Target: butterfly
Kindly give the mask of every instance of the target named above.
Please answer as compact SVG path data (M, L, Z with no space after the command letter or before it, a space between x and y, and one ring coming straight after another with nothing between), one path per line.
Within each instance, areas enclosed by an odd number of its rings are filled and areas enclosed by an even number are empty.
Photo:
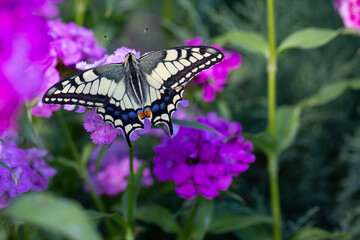
M124 63L116 63L98 66L75 74L66 78L49 88L43 97L42 102L48 104L70 104L93 108L105 121L122 130L129 146L131 147L130 136L135 130L144 128L144 122L147 117L153 126L162 123L167 125L171 134L173 133L171 118L183 96L185 85L196 75L222 61L225 55L218 49L207 46L183 46L151 52L137 59L133 53L127 53Z

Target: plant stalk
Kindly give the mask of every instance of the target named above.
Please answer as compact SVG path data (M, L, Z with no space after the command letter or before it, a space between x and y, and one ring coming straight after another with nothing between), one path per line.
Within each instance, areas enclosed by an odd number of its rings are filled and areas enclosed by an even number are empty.
M70 148L70 151L72 156L75 160L78 166L78 167L77 171L79 176L84 182L87 186L90 192L90 195L96 206L98 210L104 213L106 213L107 212L102 201L101 200L96 194L93 184L89 181L89 175L85 165L83 164L82 163L80 156L76 148L75 142L72 137L70 129L69 129L61 112L57 111L55 113L59 121L67 142ZM111 223L108 219L104 219L105 224L107 228L111 235L116 235L115 230Z
M134 204L133 206L134 200L134 180L133 161L133 147L130 147L129 150L129 170L128 189L128 194L129 192L128 199L128 217L127 222L128 220L128 225L126 229L126 240L133 240L134 238L134 225L133 212Z
M276 140L276 78L277 64L276 41L275 19L274 14L274 0L267 0L268 33L269 51L269 55L267 61L268 83L268 127L267 125L268 133ZM279 193L278 172L278 156L276 150L272 155L268 154L268 168L270 187L271 208L272 216L274 221L273 226L273 240L282 240L281 225L281 216L280 197Z

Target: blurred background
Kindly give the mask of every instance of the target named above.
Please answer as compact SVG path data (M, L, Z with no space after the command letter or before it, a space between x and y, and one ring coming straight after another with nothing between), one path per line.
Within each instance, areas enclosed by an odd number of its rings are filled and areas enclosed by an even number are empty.
M289 239L298 229L306 227L318 227L331 232L335 231L349 234L351 239L360 239L360 92L355 90L347 90L341 96L326 104L302 110L297 136L291 146L280 155L279 164L279 177L284 239ZM180 0L165 0L161 1L137 0L80 1L64 0L58 4L62 22L74 22L94 31L94 36L110 55L118 47L104 38L104 34L118 44L144 53L169 47L184 45L186 40L200 35L207 45L214 44L214 38L233 30L257 32L267 39L267 15L266 2L262 0L200 0L196 1ZM277 85L277 106L294 105L312 95L327 84L347 81L360 77L360 36L340 35L325 46L311 50L288 50L278 58ZM183 99L190 99L190 105L196 105L204 112L216 111L223 118L241 123L246 134L254 134L264 130L267 123L267 85L266 60L259 55L233 44L227 44L224 49L236 51L242 55L243 59L241 67L231 73L223 91L217 94L213 102L203 102L201 87L188 86ZM230 191L240 196L240 200L227 194L222 194L215 199L216 211L222 213L228 212L270 215L269 188L266 157L262 152L257 150L255 163L249 169L233 182ZM275 0L275 19L277 40L278 44L287 36L298 30L310 27L338 29L344 26L343 22L332 1L321 1L305 0L297 1ZM50 189L61 196L78 199L86 208L93 206L86 193L78 193L83 184L74 173L69 172L67 168L58 165L58 174L54 176ZM170 190L171 185L156 182L153 186L141 190L138 204L155 203L168 207L173 213L179 213L183 201ZM208 234L206 239L263 239L260 233L271 231L271 225L263 224L220 235ZM54 138L52 131L56 119L52 118L39 131L51 153L56 157L67 151L67 146L60 136ZM72 131L77 133L75 139L80 148L86 145L89 141L88 133L82 128L83 116L64 111L63 114ZM144 134L138 142L138 157L150 163L154 155L152 147L160 141ZM140 233L138 239L149 239L156 236L156 239L170 239L174 236L164 232L155 225L142 223L146 228L146 232ZM105 204L116 209L117 200L110 197L104 197ZM35 128L39 129L44 120L34 118ZM143 34L145 28L150 28L147 32Z

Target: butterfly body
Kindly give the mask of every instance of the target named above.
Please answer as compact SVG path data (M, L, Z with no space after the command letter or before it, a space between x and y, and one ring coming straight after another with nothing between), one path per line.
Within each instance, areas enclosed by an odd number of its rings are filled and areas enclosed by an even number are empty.
M220 50L211 47L203 46L185 46L152 52L137 59L133 53L127 53L124 63L118 63L103 65L83 71L64 79L50 88L43 97L43 102L49 104L73 104L88 107L96 108L97 113L107 122L111 123L115 127L123 130L127 142L131 147L130 136L133 131L144 128L144 122L147 117L154 126L162 122L167 125L172 135L171 115L176 110L178 103L182 100L185 84L197 74L221 61L225 57Z

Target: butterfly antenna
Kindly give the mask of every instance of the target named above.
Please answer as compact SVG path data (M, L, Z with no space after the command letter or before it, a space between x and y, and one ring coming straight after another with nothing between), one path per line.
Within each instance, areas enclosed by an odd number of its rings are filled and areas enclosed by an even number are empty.
M120 45L113 41L105 35L103 36L110 42L122 50L127 54L129 53L127 50L126 51L124 46L120 46Z
M145 34L149 29L149 27L146 27L143 32L139 37L136 42L137 45L140 41L141 41Z

